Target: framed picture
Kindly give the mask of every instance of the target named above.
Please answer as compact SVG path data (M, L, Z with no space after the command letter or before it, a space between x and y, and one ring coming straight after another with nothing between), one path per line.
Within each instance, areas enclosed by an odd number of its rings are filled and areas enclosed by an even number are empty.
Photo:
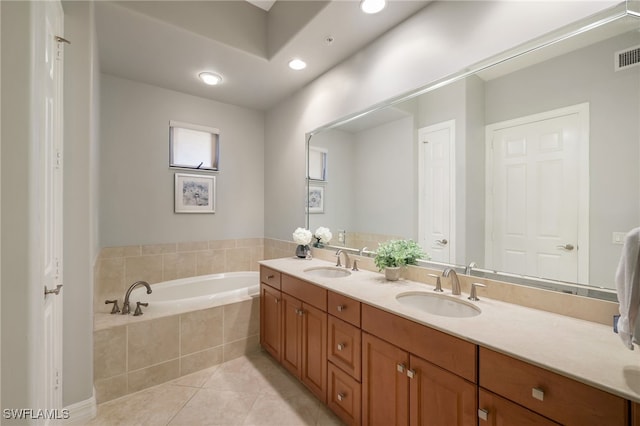
M307 207L309 213L324 213L324 206L325 186L319 186L309 185L308 192Z
M175 213L215 213L215 202L216 176L211 176L175 173Z

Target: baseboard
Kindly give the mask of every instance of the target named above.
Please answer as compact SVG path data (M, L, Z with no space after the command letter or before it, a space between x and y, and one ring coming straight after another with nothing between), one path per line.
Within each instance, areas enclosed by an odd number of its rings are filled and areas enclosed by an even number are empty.
M95 387L91 398L73 404L65 407L69 414L69 418L62 424L69 425L82 425L95 417L97 413L97 404L95 394Z

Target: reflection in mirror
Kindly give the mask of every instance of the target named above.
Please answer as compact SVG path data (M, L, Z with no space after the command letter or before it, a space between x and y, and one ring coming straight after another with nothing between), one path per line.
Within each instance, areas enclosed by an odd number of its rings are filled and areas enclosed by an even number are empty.
M323 212L309 212L309 227L312 231L320 226L343 231L343 240L331 243L352 248L375 250L379 242L393 238L416 239L436 262L462 266L475 261L481 273L499 272L512 277L540 278L543 285L581 294L604 293L578 290L583 286L611 288L624 234L640 224L640 175L638 165L640 158L640 67L634 62L618 65L640 49L640 28L637 18L627 16L450 82L344 123L312 132L309 148L325 154L327 180L323 184ZM573 283L579 286L553 285L557 282Z

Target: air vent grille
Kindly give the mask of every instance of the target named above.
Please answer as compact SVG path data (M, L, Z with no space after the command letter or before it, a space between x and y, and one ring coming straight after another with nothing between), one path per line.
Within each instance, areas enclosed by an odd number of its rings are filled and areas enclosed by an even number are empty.
M615 53L615 71L617 71L628 68L634 66L640 65L640 45L620 51Z

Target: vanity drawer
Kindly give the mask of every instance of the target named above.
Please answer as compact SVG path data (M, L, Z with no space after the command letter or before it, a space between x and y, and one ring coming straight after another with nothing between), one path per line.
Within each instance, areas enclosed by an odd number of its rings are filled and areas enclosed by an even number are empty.
M281 273L265 266L260 266L260 281L272 287L277 289L281 289Z
M360 319L361 309L361 304L360 302L343 295L329 291L328 294L328 313L359 328L361 323Z
M360 425L361 421L361 384L332 364L328 362L328 393L327 404L330 409L348 425Z
M482 388L479 391L479 401L478 405L479 409L478 415L479 419L479 426L504 426L508 425L527 426L559 426L559 424L538 414Z
M544 369L485 348L480 348L479 359L479 382L480 386L558 422L569 425L595 425L622 426L628 424L628 405L627 400Z
M329 360L342 369L358 381L361 379L361 330L354 326L329 315L328 318L328 348L327 352Z
M281 287L282 291L291 295L325 312L327 308L327 290L315 285L282 273L281 282Z
M477 383L477 346L469 342L376 308L366 304L362 304L362 330L380 338L420 357L440 367L452 372L473 383Z

